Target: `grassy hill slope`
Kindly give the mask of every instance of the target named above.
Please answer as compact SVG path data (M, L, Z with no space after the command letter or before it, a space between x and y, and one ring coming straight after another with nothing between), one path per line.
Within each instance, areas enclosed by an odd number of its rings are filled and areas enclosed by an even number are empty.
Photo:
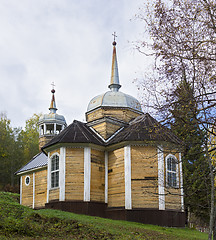
M176 239L174 240L183 239L185 240L190 239L207 239L207 234L201 233L195 230L187 229L168 228L150 225L146 225L132 222L118 221L96 217L87 216L54 210L49 210L45 209L41 210L33 210L27 207L22 206L18 203L19 195L10 193L0 192L0 239L92 239L149 239L147 240L154 239L167 240Z

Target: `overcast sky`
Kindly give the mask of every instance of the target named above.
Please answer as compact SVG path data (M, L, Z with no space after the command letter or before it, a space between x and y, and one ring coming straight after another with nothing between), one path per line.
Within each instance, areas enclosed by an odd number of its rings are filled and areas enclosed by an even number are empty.
M131 42L140 39L143 31L142 23L134 20L130 21L138 11L138 9L142 4L143 0L18 0L0 0L0 112L6 112L7 116L12 122L13 127L25 127L25 121L35 113L48 113L51 99L51 82L55 83L58 114L64 115L68 124L75 120L85 121L85 114L89 101L94 97L108 90L111 72L112 44L113 38L112 33L116 30L117 38L117 55L121 88L122 92L132 95L139 99L136 85L132 82L147 64L146 58L134 50Z

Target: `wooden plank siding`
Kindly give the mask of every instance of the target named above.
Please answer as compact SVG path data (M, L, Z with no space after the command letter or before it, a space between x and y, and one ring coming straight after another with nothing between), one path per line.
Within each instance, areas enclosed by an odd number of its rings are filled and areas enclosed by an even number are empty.
M155 146L131 146L131 171L132 204L132 208L158 208L158 169L157 154L157 150Z
M50 201L59 200L59 186L58 188L52 189L49 190L49 203Z
M29 173L22 175L22 205L30 207L33 207L33 173ZM29 185L26 185L25 183L25 179L28 175L30 177L30 181Z
M66 160L65 187L65 200L83 200L84 188L84 149L82 148L66 148Z
M108 122L102 122L104 123L97 124L93 126L92 127L105 139L107 139L114 133L123 126L118 125Z
M109 152L108 171L108 207L124 207L125 205L125 182L124 177L125 179L124 172L124 148L120 148L111 152Z
M175 210L179 210L180 212L181 208L181 203L180 190L178 187L177 189L171 188L167 188L166 190L165 188L165 193L169 193L166 195L165 196L165 208L168 209Z
M109 108L101 109L101 108L97 110L90 113L86 115L87 122L89 122L106 117L110 117L115 118L119 120L123 121L127 123L133 119L140 115L141 114L136 112L129 110L131 109L122 109L124 108L116 109L107 109Z
M90 197L91 201L97 201L104 202L105 200L105 167L104 163L105 159L105 155L103 151L99 151L97 150L91 149L91 180L90 193Z
M47 200L47 169L45 169L35 172L35 208L37 208L44 207Z

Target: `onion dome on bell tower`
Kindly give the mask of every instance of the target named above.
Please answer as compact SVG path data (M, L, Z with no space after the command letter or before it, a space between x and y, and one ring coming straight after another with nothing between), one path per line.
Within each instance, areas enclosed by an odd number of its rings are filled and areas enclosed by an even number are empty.
M56 113L58 109L57 109L56 105L55 96L54 83L53 85L52 83L53 87L51 91L52 95L50 107L49 110L51 111L47 114L42 115L42 116L39 120L38 125L39 123L39 147L40 149L47 143L55 136L57 135L67 126L66 121L63 115L60 115Z
M119 79L118 64L117 62L116 47L117 44L115 40L116 35L114 34L113 50L112 59L111 78L110 83L108 87L110 90L104 93L93 98L89 103L87 108L86 117L89 126L93 127L104 139L108 139L113 133L123 126L127 124L132 120L143 113L141 107L141 105L137 99L131 96L120 91L119 90L121 87Z

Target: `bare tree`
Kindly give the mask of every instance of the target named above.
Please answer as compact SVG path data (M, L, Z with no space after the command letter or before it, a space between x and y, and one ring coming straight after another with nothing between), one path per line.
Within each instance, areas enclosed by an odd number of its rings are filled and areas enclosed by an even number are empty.
M136 46L139 52L154 57L154 75L141 80L138 84L142 90L149 108L163 115L164 123L172 124L174 120L173 111L175 111L175 105L178 99L175 93L176 88L184 81L190 84L193 100L196 104L196 108L188 109L191 112L195 111L197 124L205 132L207 136L203 149L207 163L208 161L211 180L211 204L209 231L209 239L211 239L213 230L215 213L214 178L214 159L209 152L215 152L215 146L207 139L211 135L215 135L215 131L211 130L215 128L215 122L214 118L215 114L216 98L216 3L212 0L154 0L147 2L137 15L137 18L144 21L147 33L150 35L151 41L139 41ZM190 105L186 101L184 106Z

